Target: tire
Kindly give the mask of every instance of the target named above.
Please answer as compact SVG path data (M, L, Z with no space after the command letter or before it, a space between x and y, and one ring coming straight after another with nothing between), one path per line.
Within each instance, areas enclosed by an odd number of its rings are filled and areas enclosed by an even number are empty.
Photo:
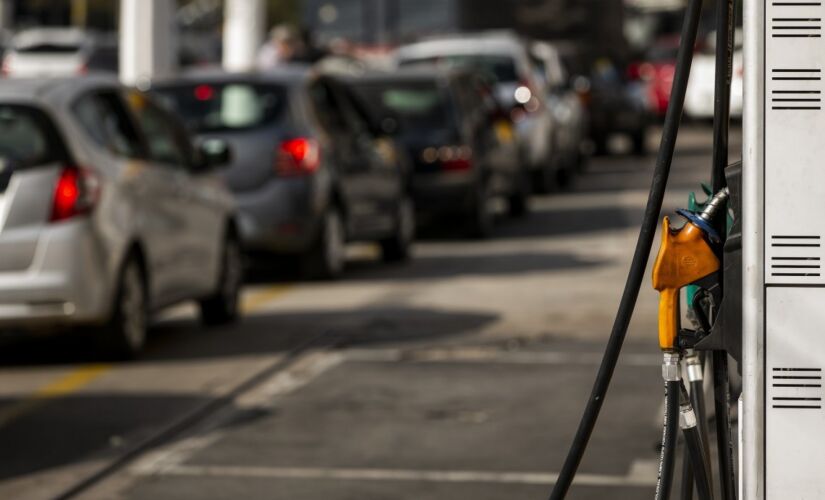
M411 252L415 237L416 224L414 203L411 197L405 195L398 206L398 214L396 220L396 233L390 238L380 241L382 252L382 257L385 262L400 262L408 260L411 256Z
M343 217L340 210L336 207L331 207L324 213L321 223L321 229L314 245L304 257L303 267L305 275L310 278L328 280L337 279L342 273L345 266L345 250L346 241Z
M241 289L243 285L243 259L240 245L236 237L228 236L224 242L218 286L218 290L211 296L199 301L200 313L203 324L210 326L214 326L232 323L238 319Z
M631 137L633 145L633 153L638 156L643 156L647 155L646 135L646 128L643 128L634 132Z
M138 258L133 255L128 257L122 268L120 275L111 317L108 323L101 331L99 340L106 354L117 359L135 359L141 352L146 345L149 318L148 295L145 274Z
M518 184L515 189L515 190L508 198L508 215L512 217L522 217L528 214L529 210L529 206L530 184L528 176L525 172L519 174Z
M483 185L478 187L472 210L468 216L467 225L470 237L478 239L486 239L491 235L493 227L494 218L489 206L489 198L487 194L487 188Z

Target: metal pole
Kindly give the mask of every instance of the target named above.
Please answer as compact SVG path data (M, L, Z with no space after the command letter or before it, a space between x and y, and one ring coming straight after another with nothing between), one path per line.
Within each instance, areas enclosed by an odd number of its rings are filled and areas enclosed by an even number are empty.
M257 58L258 52L264 42L266 26L266 4L264 0L226 0L224 14L223 49L223 67L228 71L240 72L253 70L257 65Z
M121 0L120 17L120 78L126 84L137 85L159 75L169 75L177 69L177 48L174 10L176 3L172 0Z

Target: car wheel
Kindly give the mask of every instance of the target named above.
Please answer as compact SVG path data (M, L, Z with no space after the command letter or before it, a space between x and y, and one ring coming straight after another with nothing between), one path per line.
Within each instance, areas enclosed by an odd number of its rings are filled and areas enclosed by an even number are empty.
M129 257L122 269L111 318L108 324L101 333L101 342L106 352L119 359L133 359L139 355L146 343L149 317L148 296L145 277L139 261L134 257Z
M529 179L526 172L521 172L518 177L517 182L517 186L515 186L515 190L508 198L508 214L512 217L524 217L529 211L529 198L530 192Z
M335 207L331 207L325 213L322 219L320 233L313 247L305 257L304 270L307 277L318 279L337 279L343 271L345 265L346 241L343 217L340 210Z
M633 150L634 154L638 156L644 156L647 154L646 135L646 129L642 127L642 129L635 131L632 136Z
M477 190L471 213L469 215L467 225L471 237L482 239L489 237L492 232L494 217L490 207L490 199L487 188L482 182Z
M412 198L408 196L404 196L398 207L398 211L395 234L391 237L380 242L383 260L387 262L398 262L408 260L411 255L411 251L415 236L416 225L415 208Z
M241 248L235 236L229 236L224 242L218 287L214 295L201 300L199 303L202 323L212 326L230 323L238 319L239 313L239 305L241 290L243 283L243 260Z

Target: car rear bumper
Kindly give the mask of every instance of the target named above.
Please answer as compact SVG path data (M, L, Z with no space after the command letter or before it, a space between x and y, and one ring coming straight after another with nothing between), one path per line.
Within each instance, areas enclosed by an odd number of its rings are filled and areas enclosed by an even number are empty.
M31 264L25 269L0 272L0 327L19 327L23 328L105 322L110 312L114 279L107 272L107 256L95 237L89 220L80 219L47 226L39 231L36 252Z
M413 176L412 189L417 211L424 215L444 213L462 213L472 210L477 199L477 181L474 173L450 172L451 173L417 174Z
M305 251L313 243L318 231L322 212L328 201L323 189L319 189L317 180L311 177L300 178L274 179L255 191L235 193L240 235L245 249L252 252L291 253L299 253Z

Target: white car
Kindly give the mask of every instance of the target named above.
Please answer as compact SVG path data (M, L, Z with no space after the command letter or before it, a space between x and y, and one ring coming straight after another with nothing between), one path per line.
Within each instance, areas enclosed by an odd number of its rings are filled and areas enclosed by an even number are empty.
M36 28L22 31L13 37L3 58L2 72L5 77L27 78L73 76L96 72L116 73L118 69L118 47L116 38L74 28Z
M533 63L526 42L509 32L488 32L430 39L400 47L394 55L399 66L432 65L443 67L472 67L487 75L493 83L496 96L503 107L510 111L520 145L523 164L532 178L537 189L543 191L554 185L558 177L558 170L562 162L557 158L553 146L553 140L555 123L552 111L547 107L544 82L539 76L541 72Z
M708 120L713 118L714 114L715 88L715 33L711 33L708 37L706 49L696 54L693 61L684 107L685 113L688 118L699 120ZM741 118L743 107L743 55L740 40L735 48L733 60L733 69L731 85L731 100L730 107L731 117ZM737 41L741 39L741 34L737 32Z
M186 300L200 300L202 320L209 325L233 321L238 315L238 296L242 281L242 265L233 200L213 168L230 160L227 145L212 141L194 148L178 119L167 113L143 93L122 87L114 80L90 77L67 79L9 80L0 85L0 328L16 331L60 330L81 325L96 333L107 351L119 357L135 357L144 345L150 312Z

